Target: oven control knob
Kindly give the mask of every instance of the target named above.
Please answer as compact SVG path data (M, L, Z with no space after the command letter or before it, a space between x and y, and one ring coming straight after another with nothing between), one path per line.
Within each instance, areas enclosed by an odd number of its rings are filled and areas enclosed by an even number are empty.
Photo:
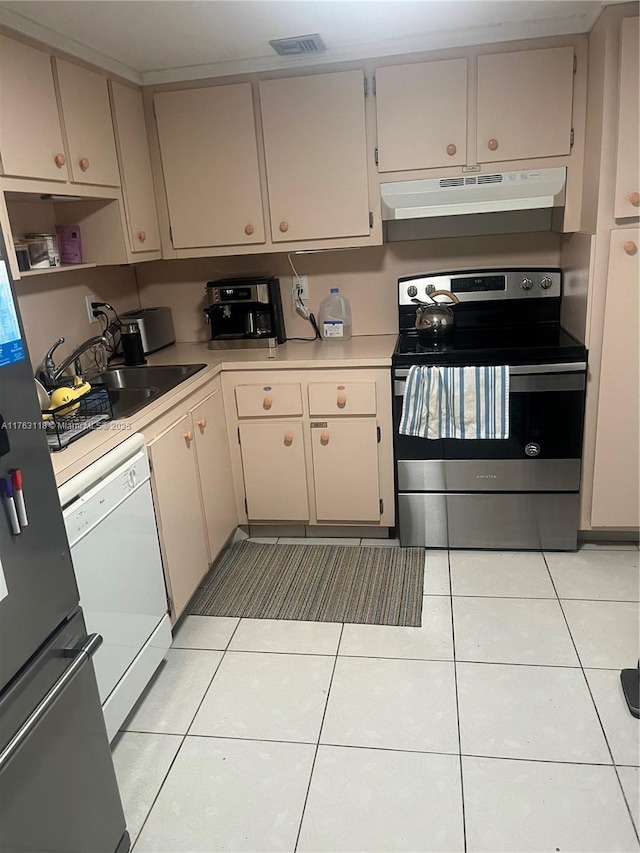
M521 288L526 291L531 290L532 286L533 288L533 283L532 279L528 278L524 278L521 283Z
M543 276L540 281L540 285L543 289L547 290L552 287L553 282L551 278L547 276Z
M534 442L526 443L525 450L525 454L530 457L537 457L540 453L540 445Z
M407 295L412 298L416 296L418 291L417 292L417 287L413 285L407 287Z

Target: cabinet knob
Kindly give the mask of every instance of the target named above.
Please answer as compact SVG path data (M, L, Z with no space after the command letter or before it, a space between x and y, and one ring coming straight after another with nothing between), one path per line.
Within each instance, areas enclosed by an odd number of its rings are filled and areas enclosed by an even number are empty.
M147 237L146 232L142 230L140 231L139 231L137 235L138 239L141 243L144 243Z
M202 430L206 429L207 422L205 418L200 418L197 422L198 427Z
M189 432L184 433L184 438L187 442L191 442L192 441L194 436L192 431L187 431Z
M267 410L271 409L272 405L272 398L268 396L266 396L263 400L263 407L266 411Z
M487 142L489 150L494 151L498 149L499 145L498 140L494 138L490 139L489 138L488 144Z
M84 157L80 159L79 164L82 171L86 172L89 168L90 162L89 164L89 159L85 157Z
M279 230L284 233L288 231L289 227L289 225L287 221L282 221L279 226Z
M60 153L59 153L55 155L54 159L55 165L59 168L63 168L66 163L66 158L64 154Z
M346 405L347 399L345 395L341 395L337 397L337 404L338 408L343 409Z
M629 255L633 255L637 253L637 248L636 244L632 241L628 241L623 244L623 248L625 252Z
M634 192L629 195L629 201L632 205L637 207L640 206L640 192Z
M244 229L245 234L251 236L254 232L254 226L251 224L247 224Z
M457 148L455 144L448 144L446 150L448 155L451 156L455 155L457 152Z
M320 435L320 440L321 444L326 446L329 442L329 432L327 431L323 431Z
M291 433L285 433L284 438L284 442L285 446L291 446L293 442L293 434Z

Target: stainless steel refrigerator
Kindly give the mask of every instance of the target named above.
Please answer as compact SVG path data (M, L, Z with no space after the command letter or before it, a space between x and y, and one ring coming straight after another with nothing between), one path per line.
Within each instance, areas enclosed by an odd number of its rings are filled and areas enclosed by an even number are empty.
M41 418L22 325L7 261L6 247L0 233L0 745L0 852L11 853L126 853L130 848L91 657L102 641L98 635L87 635L45 434L41 428Z

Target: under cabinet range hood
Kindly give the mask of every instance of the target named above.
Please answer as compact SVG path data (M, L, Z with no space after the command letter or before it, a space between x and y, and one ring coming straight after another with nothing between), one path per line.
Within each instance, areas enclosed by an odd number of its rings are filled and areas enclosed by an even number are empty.
M566 167L527 171L466 175L435 179L381 183L382 217L385 223L385 238L390 241L399 240L551 230L560 227L565 195Z

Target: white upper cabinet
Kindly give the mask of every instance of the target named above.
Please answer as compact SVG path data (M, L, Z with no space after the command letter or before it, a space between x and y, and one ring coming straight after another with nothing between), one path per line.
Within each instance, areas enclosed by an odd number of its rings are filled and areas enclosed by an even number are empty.
M571 146L574 52L572 46L478 56L477 151L477 159L479 163L519 160L569 155Z
M263 243L265 239L258 161L256 132L251 83L238 84L158 93L154 95L154 102L174 248L211 247Z
M55 91L51 57L45 53L0 35L0 153L3 173L8 176L37 178L60 181L68 181L68 173Z
M69 168L71 180L75 183L111 186L120 186L120 181L115 142L106 77L64 60L55 59L63 116L69 150Z
M405 65L380 67L376 71L376 100L379 172L413 170L462 165L466 164L467 148L467 60L462 58Z
M622 20L618 125L617 160L614 214L615 218L636 217L640 216L640 153L639 138L640 116L639 107L640 95L639 86L640 70L639 17L632 17Z
M263 81L259 84L265 151L272 241L281 242L363 236L369 236L369 203L364 99L364 76L361 70Z
M160 238L142 96L140 92L122 84L111 81L111 90L113 114L129 237L131 251L135 253L147 252L160 249Z

